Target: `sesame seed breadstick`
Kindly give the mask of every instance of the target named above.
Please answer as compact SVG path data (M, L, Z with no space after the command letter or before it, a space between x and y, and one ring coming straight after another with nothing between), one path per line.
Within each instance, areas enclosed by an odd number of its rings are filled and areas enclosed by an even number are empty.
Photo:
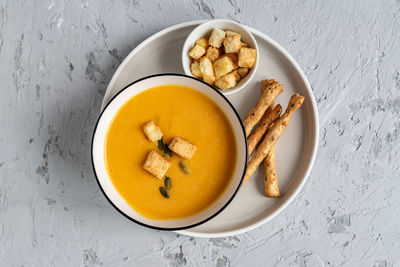
M248 114L243 122L244 128L245 128L246 136L249 136L253 128L260 120L267 109L274 101L277 95L278 95L283 91L283 87L280 83L273 79L267 80L262 81L262 94L258 101L256 105Z
M248 139L248 154L250 157L254 151L257 145L262 139L267 130L271 125L274 121L278 119L281 113L282 109L282 107L278 104L272 110L272 104L265 113L263 118L260 124L253 132Z
M269 197L280 197L279 187L277 178L276 169L275 156L276 150L276 146L273 146L263 161L264 175L264 191L266 196Z
M244 181L245 183L249 179L260 164L264 159L271 149L276 143L290 121L290 118L294 111L300 107L304 101L304 97L298 94L296 94L291 97L288 106L284 114L280 118L276 120L272 127L269 130L265 136L262 142L257 149L254 155L250 160L248 164Z

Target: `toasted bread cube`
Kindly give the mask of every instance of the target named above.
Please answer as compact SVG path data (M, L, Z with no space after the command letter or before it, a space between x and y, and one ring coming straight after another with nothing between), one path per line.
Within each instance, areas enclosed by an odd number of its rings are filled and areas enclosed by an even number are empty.
M210 84L213 84L215 80L215 76L213 66L211 61L208 57L204 56L200 59L200 61L199 65L202 77L204 81Z
M237 78L237 76L239 76L236 71L230 72L232 73L227 74L216 80L215 84L219 89L223 90L227 90L232 88L236 86Z
M195 153L197 149L197 147L184 139L179 137L174 137L171 141L168 146L171 150L179 156L186 159L191 159Z
M231 74L234 75L236 82L238 82L241 78L241 77L238 72L238 69L233 71L232 70Z
M200 69L200 65L199 62L193 62L191 65L191 71L194 76L198 78L201 78L202 76Z
M171 164L170 162L157 152L152 150L148 154L144 163L142 166L146 171L155 176L159 179L162 179L165 175L169 168L170 168Z
M223 44L224 44L225 49L225 53L238 53L241 47L241 35L237 33L235 34L231 34L225 37Z
M236 35L238 35L236 34L241 35L238 33L233 31L227 30L226 33L226 37Z
M238 65L237 67L238 59L238 57L236 53L227 53L223 55L223 56L227 57L233 62L237 69Z
M205 37L198 39L195 44L200 46L204 48L205 49L209 48L208 47L208 42L207 38L203 38Z
M249 72L249 68L241 67L237 69L237 71L240 76L240 78L244 78L248 73Z
M237 68L237 66L232 60L230 56L227 56L225 55L214 62L213 65L216 77L218 79L221 77Z
M248 47L248 44L247 43L241 42L241 47Z
M188 55L194 59L198 59L205 54L206 50L201 46L196 44L189 52Z
M225 37L225 31L217 29L213 29L213 30L210 37L208 42L210 46L217 47L215 48L220 48L222 44Z
M238 57L238 64L241 68L242 67L252 68L255 62L256 58L256 50L251 48L243 47L242 47L239 52Z
M150 141L155 142L159 140L163 137L163 135L159 126L153 121L149 121L142 126L142 128L146 136Z
M213 47L209 47L207 50L206 55L211 61L212 62L213 62L219 58L219 49Z

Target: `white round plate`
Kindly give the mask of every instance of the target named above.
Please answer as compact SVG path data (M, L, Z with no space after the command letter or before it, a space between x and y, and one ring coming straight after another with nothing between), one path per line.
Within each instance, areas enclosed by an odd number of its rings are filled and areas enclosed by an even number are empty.
M289 125L277 143L276 158L276 165L281 197L275 199L264 197L263 171L260 167L253 176L240 190L236 197L226 209L213 219L199 226L178 232L182 234L198 237L220 237L238 234L254 229L271 219L284 209L295 197L307 179L316 155L318 139L318 119L317 108L311 88L303 72L295 61L281 46L264 34L254 29L249 28L258 43L260 58L259 66L254 78L243 90L227 96L228 100L233 104L243 119L258 100L260 93L260 80L274 78L284 85L284 91L277 98L275 103L280 103L285 110L291 94L298 93L306 97L302 108L295 112ZM181 49L186 38L194 28L205 21L201 20L179 24L165 29L151 36L134 49L125 59L116 71L107 88L102 105L102 110L113 96L130 83L145 76L160 73L183 73L181 61Z

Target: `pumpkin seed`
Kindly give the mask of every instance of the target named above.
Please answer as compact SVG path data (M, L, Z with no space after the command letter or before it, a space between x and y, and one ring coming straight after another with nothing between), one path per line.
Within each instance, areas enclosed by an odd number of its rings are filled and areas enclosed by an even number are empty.
M164 144L164 151L167 156L170 157L172 156L172 152L169 148L167 144Z
M169 190L171 187L171 179L167 176L166 175L164 182L165 188Z
M158 144L158 149L162 151L166 148L165 147L164 143L162 139L160 139L159 141L158 139L158 143L157 146Z
M166 198L169 198L169 194L166 188L164 187L159 187L159 190L162 196Z
M186 174L190 173L189 172L186 165L181 161L179 162L179 166L184 173Z

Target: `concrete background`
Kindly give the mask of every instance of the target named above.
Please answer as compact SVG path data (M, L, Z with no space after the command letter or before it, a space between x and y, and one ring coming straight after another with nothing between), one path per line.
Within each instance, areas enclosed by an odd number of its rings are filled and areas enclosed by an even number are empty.
M0 253L0 266L286 266L400 266L400 249L400 154L400 1L246 1L137 1L32 1L1 0L0 5ZM314 168L305 187L289 207L272 221L253 231L229 238L199 239L146 229L132 223L114 211L100 192L93 175L90 160L91 135L105 89L113 73L125 56L146 37L168 26L192 19L229 18L253 27L267 34L288 50L304 70L312 86L318 105L320 117L320 145Z

